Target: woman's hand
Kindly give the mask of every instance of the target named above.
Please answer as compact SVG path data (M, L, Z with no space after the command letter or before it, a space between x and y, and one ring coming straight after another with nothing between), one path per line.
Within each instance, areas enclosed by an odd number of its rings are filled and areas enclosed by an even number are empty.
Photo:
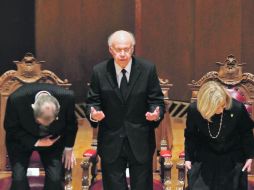
M242 169L243 173L247 168L247 172L251 172L251 169L252 159L247 159L243 168Z
M65 149L63 153L62 162L63 164L64 162L64 164L65 169L69 169L68 170L72 169L75 164L76 166L76 159L75 157L72 149Z
M192 166L191 161L185 161L185 166L186 172L191 169Z

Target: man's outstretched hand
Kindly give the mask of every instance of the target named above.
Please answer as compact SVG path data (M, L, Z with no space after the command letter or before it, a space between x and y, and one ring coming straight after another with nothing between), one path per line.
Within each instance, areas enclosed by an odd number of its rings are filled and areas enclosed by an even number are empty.
M91 107L91 118L96 121L100 121L105 118L105 116L103 112L104 111L95 111L97 110L93 107Z
M160 110L159 106L157 106L155 110L153 111L155 112L147 112L145 115L147 120L150 121L155 121L159 120Z

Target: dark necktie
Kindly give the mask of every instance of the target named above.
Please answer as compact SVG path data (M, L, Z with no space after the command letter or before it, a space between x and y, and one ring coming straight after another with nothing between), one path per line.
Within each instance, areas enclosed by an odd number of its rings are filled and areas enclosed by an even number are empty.
M125 100L125 99L127 92L127 88L128 84L126 74L127 71L125 69L121 69L123 70L121 71L123 75L121 80L120 87L120 91L124 100Z

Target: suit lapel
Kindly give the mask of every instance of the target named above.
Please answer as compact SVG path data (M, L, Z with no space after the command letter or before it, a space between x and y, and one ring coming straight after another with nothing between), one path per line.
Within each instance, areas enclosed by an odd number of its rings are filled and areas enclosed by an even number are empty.
M131 90L132 91L135 84L140 75L141 71L140 70L139 63L137 63L135 58L133 56L132 58L132 64L130 76L129 81L127 92L126 98L125 101L127 101L129 96L131 94Z
M114 63L114 59L110 59L107 64L107 78L110 84L115 92L117 96L121 101L122 102L124 101L121 94L119 89L118 86L116 77L116 73Z
M127 92L125 100L123 100L120 90L118 87L116 76L116 73L114 64L114 60L112 59L110 59L107 65L107 78L110 84L114 90L119 99L123 102L126 102L134 87L136 82L139 77L141 72L140 69L139 63L137 63L135 58L133 56L132 60L132 64L130 76L128 86Z

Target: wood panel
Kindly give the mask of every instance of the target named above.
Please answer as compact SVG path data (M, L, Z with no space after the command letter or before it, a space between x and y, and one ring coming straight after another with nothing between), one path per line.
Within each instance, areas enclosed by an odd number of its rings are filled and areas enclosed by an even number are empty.
M245 67L245 71L254 73L254 65L252 64L252 57L254 49L253 24L254 20L252 12L253 6L253 0L238 0L232 1L210 0L205 1L201 0L177 0L159 1L135 0L130 1L112 0L108 1L98 0L77 0L73 1L63 0L36 0L36 51L39 58L47 60L45 64L45 68L49 68L59 74L63 78L69 78L73 84L73 88L76 92L79 101L83 101L87 90L86 84L89 83L92 66L109 57L107 49L107 38L110 33L119 29L123 29L135 32L137 44L135 53L139 56L149 59L157 65L158 74L164 78L168 78L174 86L169 97L175 100L189 100L190 94L187 84L193 79L197 79L206 72L217 69L215 62L222 61L231 53L240 61L250 63Z
M226 57L230 54L234 54L237 59L241 60L241 0L230 1L212 0L208 0L204 1L200 0L195 0L195 38L194 42L195 46L195 66L193 71L194 73L194 78L198 79L208 71L217 70L215 63L217 61L224 61Z
M218 69L215 62L219 61L223 62L229 54L234 54L240 63L242 61L249 63L244 70L245 71L254 73L254 65L252 64L252 56L254 53L254 39L253 35L254 30L253 26L254 20L253 12L254 2L250 0L223 1L219 0L206 0L174 1L174 0L154 2L143 0L136 0L136 25L137 43L137 54L149 59L156 63L159 75L169 79L174 86L171 91L170 97L175 100L189 100L190 94L187 85L192 79L198 79L204 74L210 71Z
M242 62L246 62L247 64L244 69L247 73L248 72L254 73L254 63L253 65L254 59L254 16L253 12L254 8L254 1L252 0L243 0L242 3L242 26L241 24L242 32L242 39L241 54Z
M6 71L11 69L15 69L15 64L12 62L15 60L19 60L23 57L26 52L30 52L34 53L35 49L34 20L35 11L34 8L34 0L28 0L24 1L16 0L0 0L0 21L1 25L0 34L0 75Z
M36 0L36 47L37 57L47 60L44 68L48 68L59 74L63 78L68 78L73 85L73 89L76 93L78 101L84 101L87 88L87 84L90 80L90 76L93 65L109 57L107 43L107 36L116 30L122 29L134 32L134 1L129 1L113 0L109 1L99 0L77 0L73 1L65 0Z
M174 99L180 99L189 97L190 94L186 85L193 77L191 71L193 67L193 34L194 18L193 0L187 1L183 0L175 1L171 0L167 1L153 1L139 0L142 2L138 4L137 14L139 14L141 18L135 27L139 27L138 36L136 37L141 39L136 40L142 44L138 44L137 54L154 62L157 66L159 77L168 78L174 86L170 93L170 97Z

